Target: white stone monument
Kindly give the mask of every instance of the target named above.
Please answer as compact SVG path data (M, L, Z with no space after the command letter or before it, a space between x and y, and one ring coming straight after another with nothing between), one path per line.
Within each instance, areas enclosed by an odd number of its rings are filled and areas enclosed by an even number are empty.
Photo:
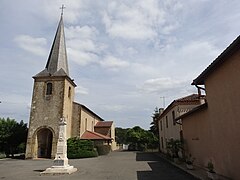
M59 127L59 136L57 144L57 152L55 156L55 158L53 162L53 166L50 168L48 168L44 171L40 173L41 175L50 174L54 175L61 174L69 174L73 173L77 171L77 168L73 168L75 167L69 165L68 163L67 152L67 148L66 129L66 124L67 124L64 118L60 118Z

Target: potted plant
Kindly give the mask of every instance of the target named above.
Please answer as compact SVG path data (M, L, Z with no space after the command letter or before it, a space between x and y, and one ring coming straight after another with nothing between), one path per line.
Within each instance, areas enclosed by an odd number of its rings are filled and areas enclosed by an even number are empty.
M214 166L212 162L213 161L209 161L207 165L207 170L208 168L207 174L208 178L213 180L217 180L218 178L218 177L214 170Z
M182 149L183 145L182 141L179 141L181 140L171 138L167 143L167 148L169 151L175 163L178 162L179 156L178 154L181 149Z
M195 158L192 157L190 153L189 156L186 157L186 161L185 159L187 169L192 170L193 168L193 163L195 159Z

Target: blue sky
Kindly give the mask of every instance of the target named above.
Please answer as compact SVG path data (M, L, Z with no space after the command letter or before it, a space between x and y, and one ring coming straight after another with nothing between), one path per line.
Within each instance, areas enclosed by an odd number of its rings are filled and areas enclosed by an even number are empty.
M122 127L132 127L136 124L148 130L151 120L151 116L156 106L162 108L164 96L166 106L175 99L197 92L191 83L239 34L240 26L240 2L236 0L227 1L223 0L186 0L182 1L172 0L124 0L120 1L106 0L99 1L93 0L73 0L69 1L59 0L20 0L16 1L10 0L0 0L0 20L1 24L0 47L0 59L1 63L0 80L1 87L0 92L0 117L9 117L28 122L33 84L32 76L44 69L60 16L61 11L59 7L63 4L65 5L64 16L65 31L70 75L78 86L76 90L75 101L84 104L106 120L114 120L116 125Z

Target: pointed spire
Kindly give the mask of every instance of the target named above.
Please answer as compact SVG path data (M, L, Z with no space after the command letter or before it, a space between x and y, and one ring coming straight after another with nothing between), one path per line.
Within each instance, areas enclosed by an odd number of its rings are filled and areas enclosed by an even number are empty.
M62 13L61 16L56 33L52 46L48 59L46 66L46 68L51 75L53 75L60 70L62 71L60 72L66 72L62 74L65 75L69 76L68 64L67 57L65 41L64 29L63 18Z

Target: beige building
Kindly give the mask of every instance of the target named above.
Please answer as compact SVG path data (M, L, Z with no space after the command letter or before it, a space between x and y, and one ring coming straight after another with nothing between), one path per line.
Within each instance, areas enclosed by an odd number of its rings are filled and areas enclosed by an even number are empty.
M109 122L104 120L84 105L74 102L74 90L76 86L73 79L70 78L69 74L67 57L64 33L63 17L61 16L60 20L47 63L45 69L33 77L34 79L34 83L30 116L26 152L26 158L54 158L56 151L56 147L58 139L59 125L58 125L60 118L64 118L67 123L67 138L74 137L80 137L80 139L85 132L93 132L101 137L99 141L107 139L107 143L112 145L112 149L115 149L115 141L114 124L111 120L111 126L107 127L111 133L105 134L101 134L101 132L94 132L100 122L103 124L109 124ZM87 138L91 140L91 137Z
M160 113L158 118L159 134L160 151L164 153L167 153L167 142L172 138L176 140L181 140L181 132L182 128L180 124L176 123L175 119L181 115L191 110L195 107L200 105L202 100L204 101L204 96L200 96L197 94L193 94L188 96L175 100L163 111L162 112L160 108Z
M187 153L191 153L195 159L196 157L195 164L204 168L210 160L214 165L214 169L218 175L220 174L235 180L240 179L240 173L239 169L240 161L240 118L240 95L239 91L240 87L240 36L222 53L193 81L192 85L193 85L206 91L206 103L178 118L182 120L183 132L183 136L186 143Z

